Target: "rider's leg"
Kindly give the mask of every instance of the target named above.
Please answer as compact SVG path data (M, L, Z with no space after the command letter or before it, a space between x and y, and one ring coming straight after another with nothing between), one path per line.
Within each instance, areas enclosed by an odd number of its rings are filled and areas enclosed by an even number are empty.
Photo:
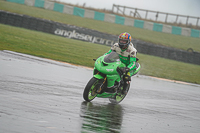
M126 75L125 74L123 78L124 82L123 87L122 94L127 94L128 90L128 85L130 84L131 78L131 73L129 71Z
M130 71L125 75L124 76L124 84L122 92L122 94L126 94L128 89L128 84L129 84L131 80L131 76L133 76L137 74L139 72L140 68L140 65L137 61L136 63L136 68Z

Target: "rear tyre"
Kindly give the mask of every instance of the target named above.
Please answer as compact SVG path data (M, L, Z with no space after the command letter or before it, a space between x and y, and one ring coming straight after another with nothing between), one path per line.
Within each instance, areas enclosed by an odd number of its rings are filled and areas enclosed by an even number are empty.
M128 93L130 86L130 84L127 84L120 88L122 90L119 92L115 95L113 96L115 97L109 98L109 101L113 104L117 104L121 102L126 96ZM126 93L124 94L122 93L123 87L127 87Z
M83 97L85 101L89 102L93 100L97 95L98 94L97 91L99 89L103 82L103 80L97 79L93 77L92 79L91 77L91 79L86 86L83 93Z

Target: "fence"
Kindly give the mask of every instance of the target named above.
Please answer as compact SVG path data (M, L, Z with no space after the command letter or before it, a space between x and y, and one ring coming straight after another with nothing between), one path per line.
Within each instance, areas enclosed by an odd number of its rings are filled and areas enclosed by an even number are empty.
M104 45L111 46L116 42L117 42L117 36L99 32L94 30L83 28L78 27L64 24L47 20L31 17L30 16L17 14L3 11L0 10L0 23L15 26L32 30L40 31L48 33L65 37L84 41L100 44ZM175 60L190 63L196 64L200 65L200 53L196 52L189 52L172 48L170 48L149 43L143 41L133 40L133 44L134 44L139 53L147 54L161 57Z
M181 18L185 19L187 21L185 21L186 23L184 24L188 25L189 23L189 19L195 19L196 21L196 25L197 27L200 26L199 21L200 18L198 17L190 16L175 14L162 12L149 10L142 9L129 7L125 6L117 5L113 4L112 11L114 13L116 8L116 13L119 14L133 16L134 18L138 18L143 19L150 20L152 19L148 19L148 15L149 13L153 13L155 17L155 21L157 21L160 15L161 14L165 16L164 21L161 22L169 23L168 22L168 20L170 16L175 16L175 19L172 21L177 24L178 24L178 19ZM128 15L126 12L128 9L130 12ZM140 17L143 15L140 15L143 11L144 17Z
M188 28L184 28L180 27L172 26L161 24L149 22L141 20L134 19L126 17L119 16L117 15L99 12L91 10L84 9L76 7L60 4L45 0L7 0L5 1L13 2L21 4L25 4L25 5L38 7L59 12L69 14L78 16L88 18L106 22L119 24L129 26L133 26L139 28L141 28L154 31L167 33L171 34L187 36L191 37L195 37L199 38L200 36L200 31L198 30Z

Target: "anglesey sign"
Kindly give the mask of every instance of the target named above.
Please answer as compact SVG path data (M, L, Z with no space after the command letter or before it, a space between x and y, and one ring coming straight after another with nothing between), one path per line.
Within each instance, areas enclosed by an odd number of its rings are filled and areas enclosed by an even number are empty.
M81 33L77 32L76 30L70 31L65 30L57 28L54 32L54 34L61 36L63 36L69 38L76 39L84 41L92 42L93 43L104 44L110 46L112 46L115 42L111 40L109 40L102 38L94 36Z

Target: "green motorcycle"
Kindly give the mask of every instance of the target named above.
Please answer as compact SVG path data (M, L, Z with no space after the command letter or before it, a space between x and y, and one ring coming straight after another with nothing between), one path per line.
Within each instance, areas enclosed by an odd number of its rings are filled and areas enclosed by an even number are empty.
M123 77L125 73L122 74L121 72L123 72L121 70L126 67L126 65L120 61L120 55L118 54L114 51L113 50L110 54L104 55L98 58L99 59L94 59L95 61L95 66L93 72L93 76L87 84L84 90L83 94L83 98L88 102L92 101L95 97L104 98L109 98L110 102L116 104L120 103L125 97L126 96L128 91L129 91L130 85L130 81L125 81ZM139 72L140 68L140 64L137 62L136 61L136 65L137 67L135 71L134 70L134 75ZM126 89L126 93L123 93L123 90Z

